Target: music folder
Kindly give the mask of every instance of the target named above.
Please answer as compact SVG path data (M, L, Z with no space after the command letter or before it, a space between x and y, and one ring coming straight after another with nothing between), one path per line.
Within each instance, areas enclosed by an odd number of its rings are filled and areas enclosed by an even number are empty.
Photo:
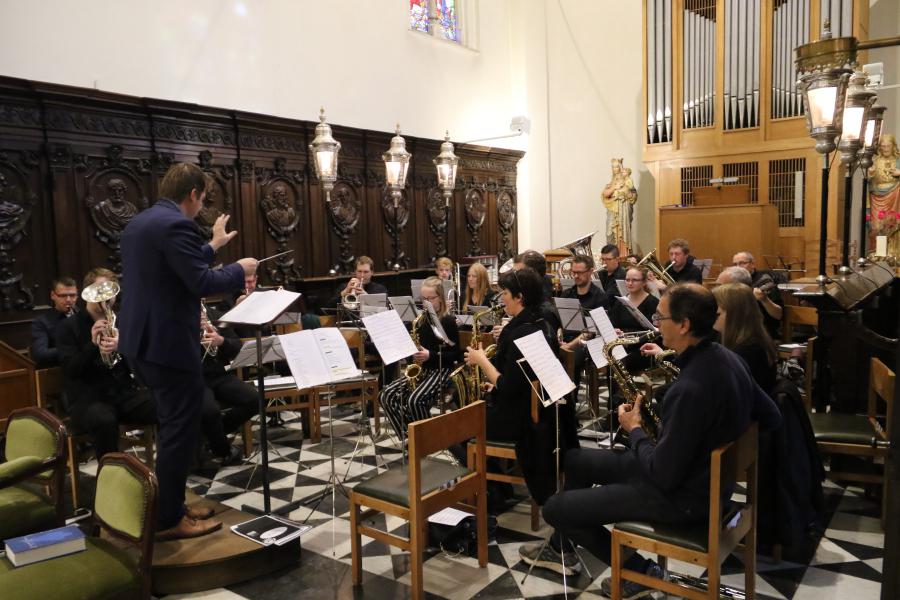
M338 328L326 327L312 330L307 330L278 336L286 360L299 390L309 388L359 376L360 372L351 354L346 341Z

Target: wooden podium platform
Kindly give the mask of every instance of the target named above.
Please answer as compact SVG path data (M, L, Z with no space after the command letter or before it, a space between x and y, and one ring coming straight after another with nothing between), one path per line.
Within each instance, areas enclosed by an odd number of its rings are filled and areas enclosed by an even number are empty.
M235 534L229 529L232 525L252 519L256 516L241 512L222 504L203 500L194 495L188 494L187 503L192 506L212 506L217 511L213 519L223 521L222 529L209 535L197 538L155 543L152 573L152 592L156 595L191 593L217 588L252 579L292 565L300 560L301 552L300 537L282 546L263 546Z

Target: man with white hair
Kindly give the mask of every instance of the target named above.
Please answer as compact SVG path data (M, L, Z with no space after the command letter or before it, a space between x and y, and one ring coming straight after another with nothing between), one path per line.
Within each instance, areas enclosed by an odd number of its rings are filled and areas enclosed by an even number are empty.
M739 266L733 266L724 268L715 281L717 284L740 283L752 288L752 279L748 270Z

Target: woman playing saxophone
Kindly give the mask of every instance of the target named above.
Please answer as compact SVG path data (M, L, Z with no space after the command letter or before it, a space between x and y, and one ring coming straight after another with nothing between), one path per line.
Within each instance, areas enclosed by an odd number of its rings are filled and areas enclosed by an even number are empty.
M449 314L442 292L441 280L436 277L430 277L423 282L421 289L421 297L432 304L443 328L452 345L442 344L425 317L416 328L419 350L411 357L414 363L422 367L413 385L406 377L401 376L385 387L382 393L381 404L396 433L405 439L408 423L430 417L431 408L439 396L455 363L459 361L461 353L458 331L455 318Z

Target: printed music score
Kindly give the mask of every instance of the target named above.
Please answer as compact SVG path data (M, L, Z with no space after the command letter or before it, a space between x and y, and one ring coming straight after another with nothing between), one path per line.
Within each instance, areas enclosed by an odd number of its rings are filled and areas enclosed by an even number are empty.
M396 310L387 311L363 317L362 319L368 334L374 342L376 349L385 365L391 364L414 354L418 351L400 317Z
M575 389L575 385L569 377L560 361L554 354L542 332L538 331L513 341L521 352L549 397L545 398L541 394L541 400L544 406L548 406Z
M596 327L598 332L598 336L585 343L589 353L597 369L604 367L608 362L603 352L603 347L608 343L618 338L614 328L604 308L599 307L590 311L590 316ZM623 346L618 346L613 349L613 356L618 360L622 360L628 355Z
M304 389L355 377L361 374L339 329L331 327L307 330L278 336L288 365L299 389Z

